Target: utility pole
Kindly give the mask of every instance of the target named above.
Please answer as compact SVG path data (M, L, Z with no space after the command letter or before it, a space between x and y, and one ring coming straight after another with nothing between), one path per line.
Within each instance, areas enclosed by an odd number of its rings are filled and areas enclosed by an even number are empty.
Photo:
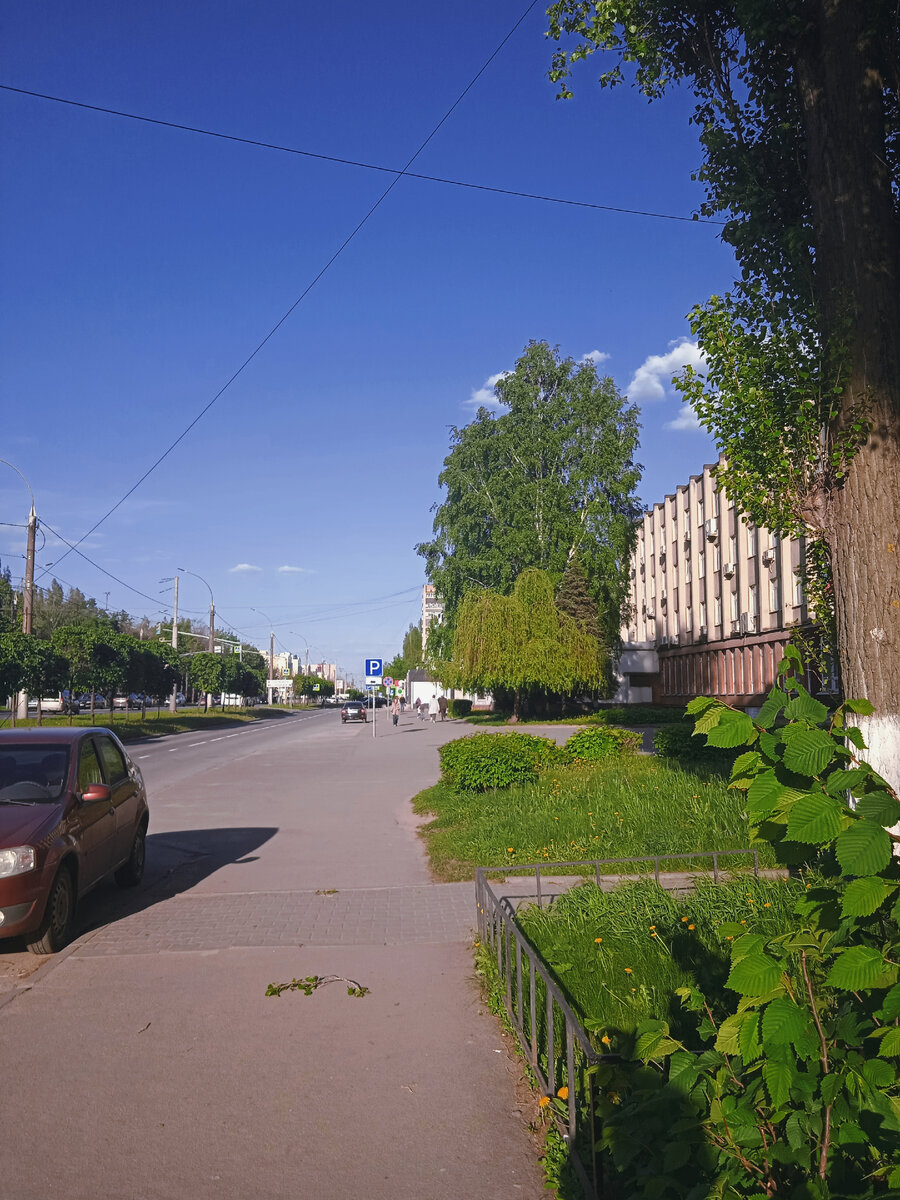
M178 601L179 577L176 573L174 577L174 587L173 618L171 644L173 649L177 650L178 640ZM169 706L170 712L174 714L177 710L177 700L178 678L176 674L176 679L173 685L173 689L170 697Z
M274 680L274 630L270 630L269 673L269 678Z
M27 532L26 560L23 591L23 605L22 628L23 634L30 635L32 631L35 556L35 548L37 520L34 506L32 502L28 521ZM17 716L22 719L26 719L28 714L28 696L24 691L19 694Z

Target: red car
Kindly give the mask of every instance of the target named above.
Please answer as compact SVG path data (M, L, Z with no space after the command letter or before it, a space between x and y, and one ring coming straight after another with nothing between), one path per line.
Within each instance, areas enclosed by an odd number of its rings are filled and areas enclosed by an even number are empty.
M31 951L44 955L60 950L70 938L78 899L111 873L121 887L135 886L142 880L149 813L143 777L113 733L101 728L32 728L0 731L0 938L22 936Z

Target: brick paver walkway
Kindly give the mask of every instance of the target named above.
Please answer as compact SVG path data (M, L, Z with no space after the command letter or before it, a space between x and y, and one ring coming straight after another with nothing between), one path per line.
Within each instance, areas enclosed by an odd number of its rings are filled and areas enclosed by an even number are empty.
M169 951L196 951L245 947L376 945L462 942L471 937L475 917L473 884L466 883L342 890L332 894L309 892L267 892L207 894L182 893L99 929L77 952L78 958Z

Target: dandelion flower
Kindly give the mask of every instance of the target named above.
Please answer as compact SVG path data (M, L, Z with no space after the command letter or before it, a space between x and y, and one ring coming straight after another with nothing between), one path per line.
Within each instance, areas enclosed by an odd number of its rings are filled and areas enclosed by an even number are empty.
M688 929L691 931L695 930L695 926L693 923L689 924L688 925Z
M635 993L637 989L633 987L631 989L632 994L633 993Z
M765 902L763 906L763 907L767 908L770 908L771 906L770 902Z
M595 943L598 944L602 943L603 940L602 937L598 937L594 939Z
M539 1100L539 1105L542 1109L549 1105L550 1101L549 1097L545 1096L541 1096Z
M611 1040L608 1035L604 1035L601 1037L601 1041L603 1044L608 1046L611 1045Z
M509 846L507 852L510 853L514 853L514 848Z
M686 916L682 916L681 921L683 923L687 923L690 919Z
M631 974L633 973L632 968L624 968L625 973L627 974Z
M742 925L746 925L746 920L741 920L740 923Z
M656 930L656 925L654 924L655 925L650 925L650 930L652 931Z
M657 937L657 933L654 931L649 935L653 938L655 938Z
M557 1096L563 1100L567 1100L569 1096L569 1089L567 1086L563 1086L558 1089Z

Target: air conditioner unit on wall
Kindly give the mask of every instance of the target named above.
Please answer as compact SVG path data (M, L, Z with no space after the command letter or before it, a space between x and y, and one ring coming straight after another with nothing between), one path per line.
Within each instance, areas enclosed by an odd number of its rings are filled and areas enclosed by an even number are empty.
M729 562L724 564L723 569L723 573L726 578L730 578L734 576L736 567L734 563Z
M663 607L667 606L667 594L664 590L660 597L660 601Z
M771 566L775 561L775 557L776 557L774 549L770 548L763 551L761 555L761 560L764 566Z
M706 520L705 525L705 532L707 540L714 541L718 538L718 522L717 518L711 518Z
M747 634L756 633L757 629L757 619L755 614L747 613L742 613L740 619L740 628L742 634Z

